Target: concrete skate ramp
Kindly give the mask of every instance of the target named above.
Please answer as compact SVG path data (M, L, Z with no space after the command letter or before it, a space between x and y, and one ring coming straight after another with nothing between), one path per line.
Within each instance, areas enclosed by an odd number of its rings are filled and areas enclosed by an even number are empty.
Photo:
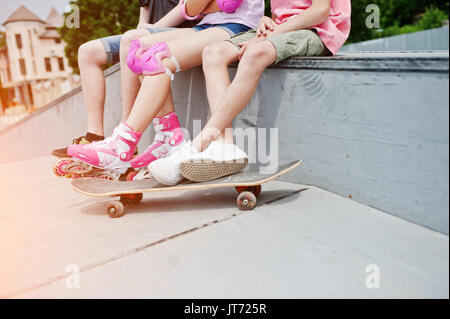
M449 241L447 236L315 187L277 181L265 184L254 211L243 212L236 209L236 191L230 188L146 194L141 204L128 206L126 215L118 219L110 219L105 212L108 199L87 197L72 190L69 179L62 179L47 173L54 160L49 156L0 165L0 179L9 183L0 185L0 298L449 298Z
M302 167L293 174L285 177L285 181L317 186L430 228L448 234L449 136L448 51L437 52L391 53L343 53L337 57L323 58L294 58L267 70L263 75L254 98L234 122L234 127L243 129L249 138L258 140L257 146L246 147L252 161L264 164L269 149L275 156L270 164L287 162L299 158L304 160ZM79 88L31 116L0 132L1 164L49 154L52 148L67 145L73 138L84 134L86 120L82 96ZM195 120L205 121L208 115L204 82L201 68L178 74L173 84L174 100L183 124L192 132ZM116 66L107 71L107 93L105 118L107 135L120 119L120 75ZM141 150L150 142L152 133L148 131L140 145ZM271 131L251 131L257 128L277 128Z

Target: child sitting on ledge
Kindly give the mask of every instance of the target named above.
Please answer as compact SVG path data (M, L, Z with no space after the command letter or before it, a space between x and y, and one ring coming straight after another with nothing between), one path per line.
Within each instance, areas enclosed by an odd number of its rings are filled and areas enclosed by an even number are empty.
M231 129L232 121L249 103L254 94L263 71L269 66L280 62L292 56L321 56L334 54L342 47L349 35L351 22L350 20L351 6L350 0L271 0L272 17L261 17L257 29L234 36L230 39L207 46L203 53L203 67L206 80L207 94L212 116L200 134L190 143L180 151L171 156L151 163L149 168L155 178L163 184L174 184L182 179L181 170L184 176L194 180L200 180L206 176L211 179L231 174L243 168L242 162L246 160L245 153L234 144ZM239 60L237 72L232 83L229 78L228 65Z

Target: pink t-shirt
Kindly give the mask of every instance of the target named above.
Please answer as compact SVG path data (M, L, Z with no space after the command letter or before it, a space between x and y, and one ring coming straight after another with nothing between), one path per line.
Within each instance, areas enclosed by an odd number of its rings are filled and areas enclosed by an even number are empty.
M252 29L256 29L258 25L259 19L264 15L264 11L265 7L264 0L244 0L241 6L233 13L216 12L207 15L201 20L199 24L216 24L233 23L237 23L245 25Z
M331 5L329 19L321 24L311 28L312 29L316 29L323 42L330 51L334 54L344 45L349 35L351 26L351 22L350 18L351 14L351 0L331 0ZM295 16L309 8L312 4L312 0L271 0L272 13L276 16L276 22L280 24Z

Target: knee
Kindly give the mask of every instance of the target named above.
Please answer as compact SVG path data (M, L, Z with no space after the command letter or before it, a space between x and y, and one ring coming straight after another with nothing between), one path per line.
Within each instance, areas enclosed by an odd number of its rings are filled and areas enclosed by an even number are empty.
M139 37L139 35L138 30L129 30L124 33L121 38L121 44L129 45L134 38Z
M203 51L202 56L202 60L204 68L215 67L228 64L228 59L230 55L230 51L226 44L227 43L218 43L207 46Z
M273 58L272 53L268 49L267 43L261 42L263 43L256 43L248 46L240 62L240 66L245 67L249 69L249 71L259 72L265 69L271 63Z
M131 30L124 33L121 38L120 45L120 49L121 55L126 54L128 51L130 44L133 39L137 37L137 35L136 30Z
M99 40L95 40L84 43L80 46L78 50L78 61L79 65L93 64L102 65L106 63L105 59L105 51L103 46Z

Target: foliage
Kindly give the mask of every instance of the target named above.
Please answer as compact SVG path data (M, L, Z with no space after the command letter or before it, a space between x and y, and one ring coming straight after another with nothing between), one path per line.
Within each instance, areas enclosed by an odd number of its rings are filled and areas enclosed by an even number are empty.
M434 6L429 6L423 15L420 19L417 24L418 27L423 30L440 27L442 26L443 21L448 19L448 14L438 8Z
M355 42L406 33L419 31L442 26L443 21L448 20L449 1L429 0L352 0L352 30L349 38L349 42ZM370 4L377 4L380 9L380 30L370 29L366 27L366 19L368 15L365 8Z
M441 27L443 23L449 17L443 11L433 6L429 6L426 10L417 21L412 24L407 24L399 27L399 23L396 21L393 26L389 26L377 35L377 37L385 37L415 32L421 31L433 28Z
M80 28L70 28L65 25L59 29L62 39L67 43L65 50L70 65L73 69L75 73L79 73L77 58L78 49L80 45L91 40L113 35L125 33L128 30L136 28L139 18L139 2L135 0L72 0L70 3L78 6L80 15ZM71 12L65 13L65 18L71 14Z

